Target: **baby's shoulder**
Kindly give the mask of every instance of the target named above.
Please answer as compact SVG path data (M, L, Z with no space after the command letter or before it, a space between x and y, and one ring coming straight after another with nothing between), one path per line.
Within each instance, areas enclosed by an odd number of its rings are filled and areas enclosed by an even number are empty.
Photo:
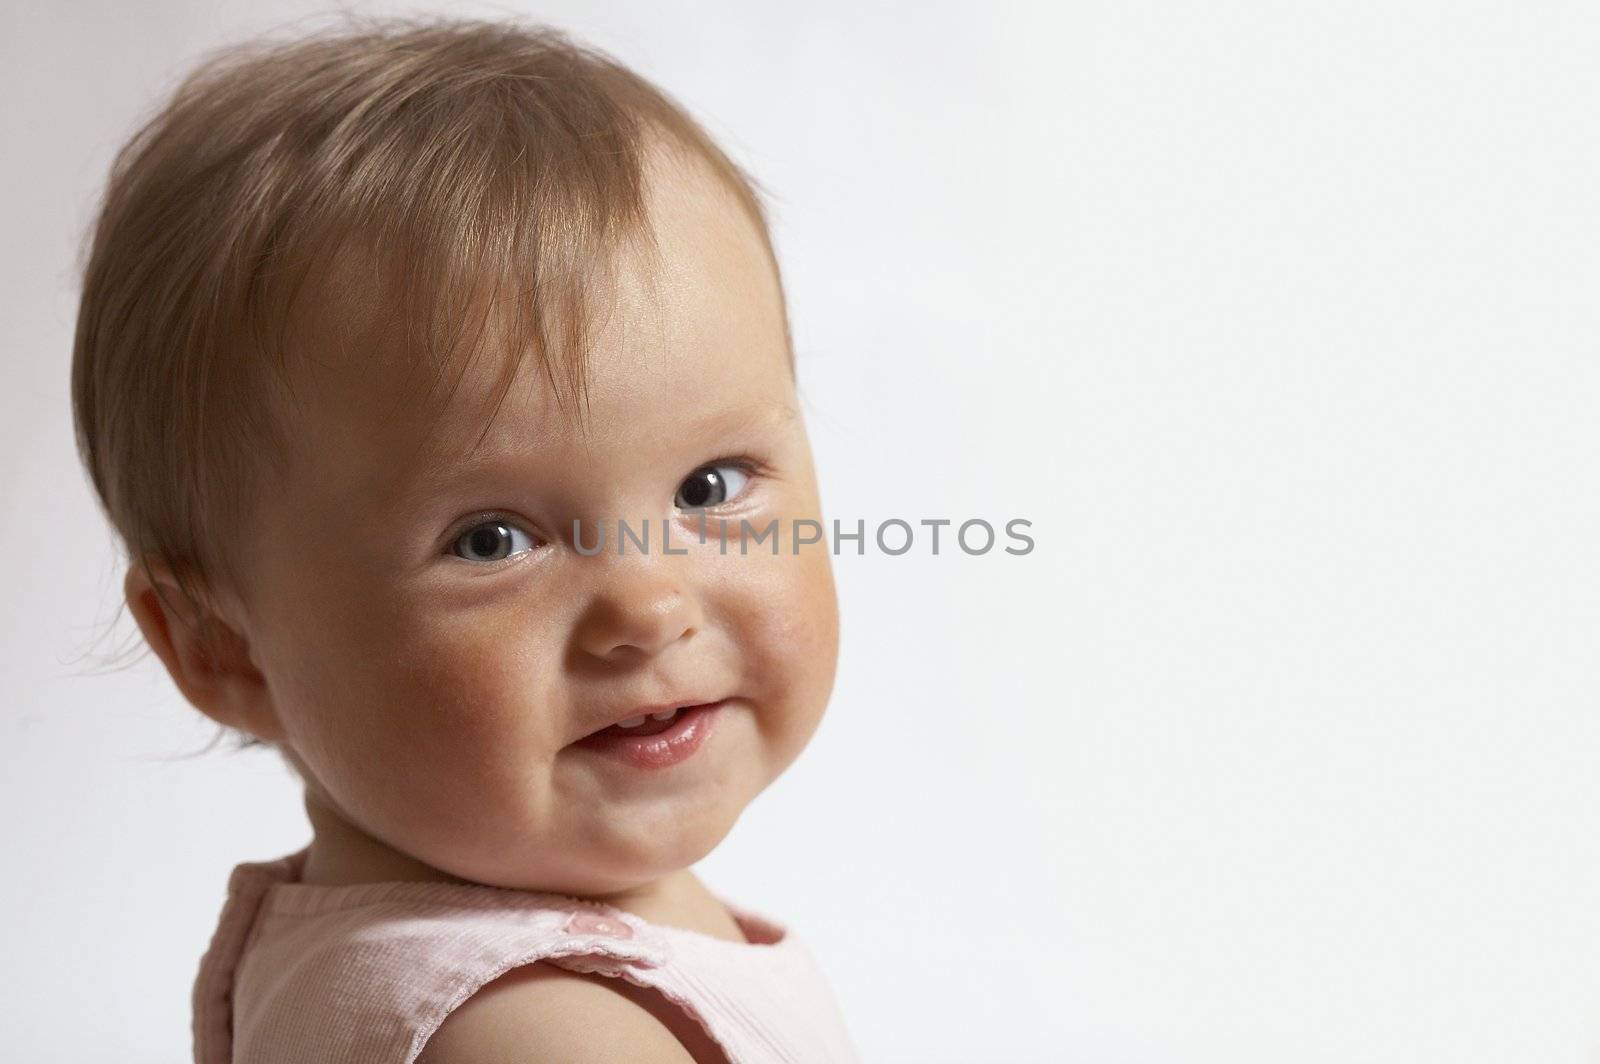
M639 1006L582 976L597 970L609 982L624 982L616 973L631 964L661 964L660 943L585 909L503 901L492 895L474 894L465 898L387 898L373 903L313 910L285 898L256 924L233 977L231 992L234 1064L271 1064L285 1060L414 1061L427 1041L457 1012L463 1054L491 1038L523 1038L514 1022L521 1011L530 1008L546 1032L538 1038L576 1037L609 1027L633 1032L652 1015L626 1016ZM470 1061L492 1057L454 1054L448 1033L429 1059ZM535 1059L586 1059L563 1051L536 1055ZM696 1060L661 1056L663 1064Z
M635 985L622 978L569 970L547 961L514 968L486 984L447 1015L417 1058L417 1064L488 1064L513 1059L558 1060L572 1064L605 1064L618 1060L650 1064L726 1064L726 1055L684 1011L657 991Z

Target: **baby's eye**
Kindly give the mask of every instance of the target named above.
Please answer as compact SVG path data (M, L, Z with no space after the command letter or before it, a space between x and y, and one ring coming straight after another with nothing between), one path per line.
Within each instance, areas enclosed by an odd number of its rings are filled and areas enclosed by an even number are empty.
M528 534L507 520L496 518L480 523L464 531L454 542L453 549L458 556L470 561L501 561L515 553L507 545L509 540L516 535L522 536L529 543L528 550L537 545Z
M700 509L721 504L739 496L749 478L750 468L742 462L708 464L698 469L683 481L675 498L675 505L682 509ZM731 474L733 478L731 484L726 474Z

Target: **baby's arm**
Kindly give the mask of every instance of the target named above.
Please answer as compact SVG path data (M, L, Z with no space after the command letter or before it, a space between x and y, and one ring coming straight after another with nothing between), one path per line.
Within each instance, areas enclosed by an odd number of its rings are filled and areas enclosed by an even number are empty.
M536 963L515 968L490 982L446 1016L417 1059L416 1064L539 1064L554 1060L567 1064L613 1064L624 1059L632 1064L721 1064L726 1058L717 1050L712 1056L695 1057L666 1024L633 996L609 985L620 980L570 971L548 963ZM695 1021L677 1012L690 1025Z

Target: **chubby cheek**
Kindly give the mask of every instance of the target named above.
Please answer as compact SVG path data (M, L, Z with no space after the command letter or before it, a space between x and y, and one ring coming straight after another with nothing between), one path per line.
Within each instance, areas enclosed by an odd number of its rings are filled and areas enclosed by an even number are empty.
M562 724L549 696L555 685L540 682L549 676L539 667L537 650L514 641L511 629L499 629L500 634L484 639L481 628L454 637L409 641L392 666L374 679L375 686L387 693L389 703L401 707L409 739L458 755L482 759L486 754L525 765L549 758L558 742Z
M397 842L401 833L470 834L493 822L495 813L537 818L538 788L530 784L559 748L567 726L549 695L555 690L540 662L551 660L536 641L515 626L432 619L411 623L395 614L369 608L364 624L346 628L341 640L331 628L318 639L312 632L303 652L320 664L294 672L299 678L318 681L297 691L296 737L311 749L302 752L329 792L347 811Z
M785 765L797 755L820 721L833 686L837 662L839 621L836 595L829 558L820 545L804 547L799 555L783 553L740 560L750 566L732 586L732 630L742 645L747 685L760 705L782 708L779 714L757 719L770 740L781 747Z

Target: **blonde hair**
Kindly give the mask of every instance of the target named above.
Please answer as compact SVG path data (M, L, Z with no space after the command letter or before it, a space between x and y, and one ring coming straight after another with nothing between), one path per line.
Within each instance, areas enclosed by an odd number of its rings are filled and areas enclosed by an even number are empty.
M72 398L79 451L108 519L137 566L162 561L203 626L207 588L240 586L229 548L286 451L276 404L294 391L286 363L303 290L336 303L346 296L373 320L402 321L404 351L420 350L430 404L449 397L433 388L452 365L471 359L488 326L482 288L511 289L509 336L528 337L560 403L578 407L586 377L590 290L623 239L653 247L643 189L647 151L655 147L708 165L755 225L776 275L778 268L756 182L725 155L680 104L612 58L551 27L515 20L344 17L347 25L286 39L260 37L210 52L116 155L85 263L73 353ZM518 342L500 380L509 389L523 354Z

